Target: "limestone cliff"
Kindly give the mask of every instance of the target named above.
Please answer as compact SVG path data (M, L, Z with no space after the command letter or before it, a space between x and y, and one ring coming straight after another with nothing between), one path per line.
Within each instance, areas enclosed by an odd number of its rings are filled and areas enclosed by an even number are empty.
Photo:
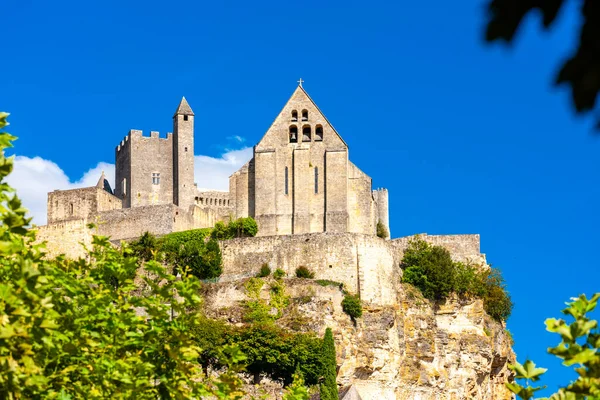
M365 304L363 316L354 323L342 310L341 303L343 295L337 286L320 286L314 281L302 279L286 279L285 283L292 300L283 317L276 323L296 331L313 331L322 336L327 326L332 328L336 344L338 367L338 384L342 386L354 385L363 400L378 399L512 399L511 394L503 387L509 378L507 363L515 360L510 338L502 324L492 320L484 311L481 300L464 300L452 299L441 305L435 305L423 298L418 290L408 285L397 284L394 305ZM241 303L245 298L243 281L205 285L206 313L211 316L225 319L232 324L241 324ZM266 381L264 387L269 393L269 398L281 398L282 389Z

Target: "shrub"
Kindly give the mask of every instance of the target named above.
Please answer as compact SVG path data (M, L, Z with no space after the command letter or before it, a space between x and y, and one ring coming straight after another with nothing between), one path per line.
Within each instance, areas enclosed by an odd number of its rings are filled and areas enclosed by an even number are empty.
M278 280L286 276L286 272L279 268L277 268L273 274L273 277Z
M264 324L260 323L234 329L228 338L229 343L237 345L247 357L246 371L254 375L254 383L259 383L261 375L266 375L275 380L282 380L286 385L292 383L294 373L298 370L304 377L307 385L314 385L318 383L323 370L322 365L323 341L311 333L304 333L296 334L290 333L273 324Z
M483 299L484 307L489 316L499 321L507 319L512 309L512 303L499 270L492 268L487 269L452 261L450 253L440 246L433 246L417 238L410 241L401 264L404 270L402 282L413 285L418 288L425 297L431 300L444 300L452 291L462 296L475 296Z
M306 267L305 266L301 266L296 269L296 277L301 278L313 279L314 277L314 273Z
M389 232L386 226L380 221L378 221L377 224L376 228L377 236L381 238L385 238L389 237Z
M211 237L218 240L222 240L229 239L233 237L228 226L223 223L222 221L218 221L213 228L211 233Z
M256 221L251 217L244 218L239 218L235 221L231 221L228 225L229 235L232 237L240 238L241 237L254 237L258 231L258 227Z
M509 294L506 290L504 281L498 269L491 268L487 271L483 271L482 275L484 276L485 285L482 290L484 292L482 297L484 302L484 309L491 317L498 321L505 320L510 316L512 310L513 304Z
M136 240L131 242L129 246L135 256L139 258L140 261L148 261L154 258L158 250L158 242L155 236L147 231L141 237Z
M450 254L446 249L440 246L432 246L421 240L417 239L411 241L404 254L401 266L404 270L402 281L413 285L420 289L424 296L431 300L443 300L455 289L455 267Z
M340 288L340 289L343 288L343 283L341 283L336 281L326 280L316 280L315 282L321 286L325 287L328 286L336 286Z
M257 276L260 277L267 277L271 274L271 270L268 264L266 263L264 263L261 267L260 271Z
M211 279L219 277L222 272L222 259L220 249L218 243L215 239L211 239L205 245L203 241L190 241L183 244L176 258L176 265L178 270L183 272L187 267L193 275L201 279Z
M362 316L362 305L360 300L357 295L346 294L341 304L344 312L349 315L353 320Z

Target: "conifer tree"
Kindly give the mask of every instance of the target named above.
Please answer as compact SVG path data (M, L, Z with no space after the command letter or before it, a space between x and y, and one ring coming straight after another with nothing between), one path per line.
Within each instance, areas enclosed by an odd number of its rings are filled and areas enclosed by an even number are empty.
M338 400L338 390L336 381L337 369L335 345L331 329L327 328L325 333L323 347L323 381L320 387L320 394L321 400Z

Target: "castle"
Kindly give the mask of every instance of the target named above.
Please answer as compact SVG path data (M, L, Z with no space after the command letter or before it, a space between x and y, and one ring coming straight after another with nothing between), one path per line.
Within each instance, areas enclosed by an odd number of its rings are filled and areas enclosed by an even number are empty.
M229 192L199 190L194 181L194 112L186 100L182 99L173 117L173 131L164 138L154 131L145 137L140 130L132 130L117 146L115 152L116 173L114 193L103 174L95 187L67 190L57 190L48 194L48 225L39 229L52 248L52 238L62 241L60 232L73 233L91 222L96 224L98 232L115 240L135 238L147 231L158 235L189 229L211 227L218 221L250 216L256 219L259 229L258 236L290 235L325 232L352 233L375 235L377 223L381 222L389 230L388 191L384 189L372 190L372 179L349 161L348 146L307 93L300 83L271 126L253 150L253 158L229 178Z

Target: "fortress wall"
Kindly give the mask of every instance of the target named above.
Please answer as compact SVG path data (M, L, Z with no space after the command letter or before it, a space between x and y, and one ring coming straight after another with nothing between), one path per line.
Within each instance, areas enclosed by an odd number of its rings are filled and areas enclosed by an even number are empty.
M85 255L81 242L88 246L91 244L93 231L87 228L87 222L83 219L72 220L57 222L49 225L38 227L37 238L37 242L42 242L47 241L46 245L47 255L52 258L64 253L69 258L76 259Z
M346 150L342 151L327 151L325 154L325 201L326 221L325 226L327 232L348 232L348 154Z
M355 233L374 234L375 228L373 225L373 197L371 188L372 184L371 178L369 177L357 167L353 163L349 162L348 171L348 207L349 219L348 230Z
M376 233L376 225L379 220L384 224L388 231L388 238L390 238L391 230L389 224L389 202L388 193L387 189L382 188L373 191L373 196L376 202L375 229Z
M96 191L96 202L97 207L96 211L107 211L117 209L122 209L122 200L103 189L97 188Z
M96 191L100 189L94 187L66 190L58 190L48 193L48 202L47 206L48 214L48 223L64 220L73 219L81 219L85 218L91 213L97 211L97 198Z
M159 204L173 204L173 137L170 133L166 139L160 138L158 132L151 132L151 137L144 137L140 131L132 131L130 140L131 144L131 181L132 185L130 194L132 207ZM159 173L160 177L159 184L153 184L152 179L152 173Z
M480 234L450 235L436 235L420 234L418 236L430 244L445 247L451 254L453 259L457 261L479 265L486 264L485 255L480 253ZM391 240L391 242L402 254L407 247L409 240L415 237L416 235Z
M356 293L360 290L361 298L367 302L384 305L390 305L395 303L395 287L400 277L397 249L388 242L374 236L344 233L320 233L310 234L233 239L221 242L224 271L219 281L228 281L255 276L259 271L263 263L268 263L272 271L280 267L290 276L295 276L296 267L305 266L315 272L315 279L326 279L344 283L349 292Z
M150 205L132 208L121 209L96 213L90 216L89 221L95 223L98 227L98 234L108 236L113 240L129 239L140 236L147 231L157 235L162 235L174 231L176 206L172 204L166 204L164 205ZM186 226L183 222L179 226ZM186 227L183 229L191 229L191 227Z

